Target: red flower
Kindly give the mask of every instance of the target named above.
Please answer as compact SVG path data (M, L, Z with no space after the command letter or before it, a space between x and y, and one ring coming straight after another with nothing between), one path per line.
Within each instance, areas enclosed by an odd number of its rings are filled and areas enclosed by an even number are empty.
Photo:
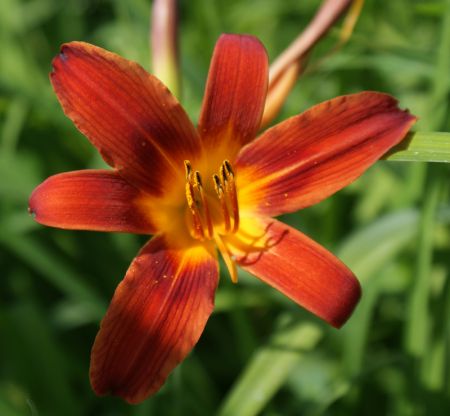
M360 296L360 286L350 270L325 249L300 232L270 217L290 212L315 204L352 182L388 150L402 139L416 118L398 108L396 99L384 94L368 92L340 97L318 105L271 128L255 139L259 128L267 91L268 63L265 49L255 37L224 35L219 40L214 51L198 127L194 127L177 101L159 81L136 64L95 46L79 42L63 45L60 55L54 59L51 80L65 113L96 147L113 170L85 170L54 175L38 186L30 198L30 209L39 223L60 228L155 234L133 261L123 281L119 285L93 345L90 375L93 388L99 394L112 393L136 404L159 389L172 369L183 360L197 342L211 313L218 280L217 249L223 256L233 280L237 280L236 263L335 327L340 327L352 312Z

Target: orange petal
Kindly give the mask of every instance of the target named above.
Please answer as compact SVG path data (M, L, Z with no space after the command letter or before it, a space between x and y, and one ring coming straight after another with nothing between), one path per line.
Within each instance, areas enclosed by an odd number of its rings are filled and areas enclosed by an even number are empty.
M268 80L268 59L264 47L259 40L252 36L222 35L216 44L208 76L207 85L199 122L199 131L208 147L216 149L218 144L230 152L226 157L231 158L231 154L236 152L240 147L254 138L259 128L264 107Z
M111 394L120 396L131 403L138 403L159 390L168 375L186 356L197 342L213 309L214 295L218 281L218 263L214 256L201 245L185 249L181 248L171 248L162 235L154 238L145 246L132 263L123 281L119 284L107 313L102 322L92 350L90 375L92 387L98 395Z
M327 250L297 230L286 225L274 219L253 217L253 219L243 220L241 228L237 235L227 240L228 246L236 258L239 265L257 277L275 288L297 303L337 328L342 326L352 313L359 300L361 292L359 283L353 274L343 263Z
M114 172L105 170L85 170L64 173L52 176L39 185L32 193L29 203L29 210L37 222L50 226L68 229L127 232L134 233L153 234L156 230L147 212L140 204L145 195Z
M239 202L242 208L246 207L257 208L259 212L272 216L294 211L314 204L329 196L352 182L392 147L400 142L416 119L407 111L400 110L397 106L397 100L388 95L374 92L363 93L339 97L315 106L302 114L291 118L268 130L259 138L241 150L235 165L239 191Z
M200 148L197 132L180 105L165 86L136 63L127 60L98 47L80 42L72 42L62 46L60 55L54 59L51 81L65 113L98 149L107 163L119 170L120 174L136 186L141 187L151 194L158 195L164 193L172 177L179 177L183 183L183 160L194 158Z

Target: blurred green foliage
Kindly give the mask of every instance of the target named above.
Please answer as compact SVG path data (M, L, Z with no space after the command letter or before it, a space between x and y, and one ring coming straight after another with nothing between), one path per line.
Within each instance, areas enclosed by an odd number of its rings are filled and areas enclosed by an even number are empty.
M0 318L0 416L37 415L43 416L98 415L215 415L227 416L274 415L447 415L450 408L450 218L448 165L380 161L355 183L321 204L283 218L338 254L361 279L365 294L354 316L341 331L333 330L254 278L241 272L239 285L233 286L224 273L216 301L217 307L198 346L157 395L138 406L130 406L115 398L97 398L91 391L88 379L89 352L100 320L116 286L145 237L47 229L34 223L27 213L27 199L33 188L48 176L64 171L103 166L98 154L64 116L48 82L51 60L63 42L79 39L105 47L150 68L148 41L150 6L149 0L0 0ZM421 120L415 128L420 131L450 131L450 1L368 0L352 39L343 49L319 65L313 65L339 38L336 27L311 55L312 69L301 78L279 119L298 113L317 102L342 94L371 89L392 93ZM320 1L274 0L181 0L180 5L183 93L182 102L194 120L198 115L211 53L217 37L223 32L251 33L261 38L273 60L306 25Z

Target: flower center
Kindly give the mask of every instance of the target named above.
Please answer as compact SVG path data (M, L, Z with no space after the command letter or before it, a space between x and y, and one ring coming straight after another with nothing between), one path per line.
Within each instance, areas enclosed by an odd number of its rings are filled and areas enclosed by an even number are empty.
M225 235L236 232L239 227L239 212L235 180L234 174L229 160L225 160L220 167L218 173L212 175L212 179L211 186L204 186L200 172L193 170L190 161L185 160L186 182L186 186L185 191L187 204L192 217L192 224L191 233L192 237L200 240L209 239L215 239L217 235Z
M190 161L186 160L185 163L186 180L185 191L187 204L190 214L190 232L192 237L199 240L214 240L229 270L233 282L237 282L237 273L234 261L222 238L223 235L233 234L237 232L239 228L239 211L235 178L230 162L227 160L223 161L217 173L213 174L211 182L204 185L202 179L200 172L193 170Z

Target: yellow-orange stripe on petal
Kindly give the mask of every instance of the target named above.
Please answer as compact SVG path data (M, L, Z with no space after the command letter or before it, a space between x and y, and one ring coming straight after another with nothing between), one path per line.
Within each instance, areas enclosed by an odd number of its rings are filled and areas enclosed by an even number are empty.
M146 72L140 65L98 47L82 42L72 42L62 46L60 55L53 60L53 71L50 75L53 86L65 113L85 136L95 145L107 163L118 170L120 174L135 185L154 195L161 195L171 187L172 178L180 178L182 184L184 179L182 168L184 159L194 159L200 150L200 142L195 128L178 102L159 80Z
M256 209L261 213L272 216L294 211L315 204L351 183L392 147L402 140L416 119L409 112L398 109L397 100L386 94L371 92L364 92L357 94L339 97L322 103L299 115L291 118L268 130L241 150L235 164L239 193L239 201L241 209Z
M164 236L157 236L147 244L133 261L123 281L119 284L107 313L102 322L92 350L90 376L93 389L99 395L110 394L119 396L131 403L137 403L159 390L173 368L183 360L197 342L213 309L214 295L218 281L218 265L215 256L202 245L187 247L171 248Z
M203 140L208 149L217 149L218 144L230 155L246 143L253 140L260 126L267 91L268 77L268 58L264 47L258 39L252 36L244 35L231 35L227 34L221 36L216 44L208 76L205 94L202 106L198 129Z
M240 266L268 284L272 286L297 303L327 322L336 327L342 326L352 313L359 300L361 292L359 283L351 271L338 259L323 247L297 230L274 219L254 217L243 219L239 232L234 236L226 238L228 246Z
M150 198L135 187L131 185L114 171L100 170L83 170L59 174L49 177L33 191L29 201L29 210L36 221L42 224L59 228L70 229L151 234L155 233L155 227L147 209L141 201Z

